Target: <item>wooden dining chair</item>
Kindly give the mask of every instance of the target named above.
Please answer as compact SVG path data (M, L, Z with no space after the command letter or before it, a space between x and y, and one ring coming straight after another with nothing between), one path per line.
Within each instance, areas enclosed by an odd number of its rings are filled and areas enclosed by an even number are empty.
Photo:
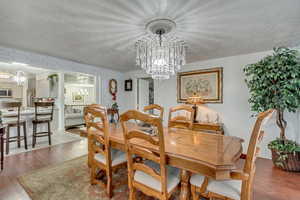
M163 118L164 108L157 104L152 104L144 107L144 112L149 112L157 110L159 112L159 116L162 120Z
M33 120L32 119L33 127L32 144L32 148L35 148L36 142L36 138L41 137L48 137L48 142L50 146L51 144L51 133L52 135L51 128L51 123L53 119L54 106L54 102L52 101L50 102L34 102L35 108L35 116ZM43 124L47 124L47 131L45 131L37 132L37 126Z
M91 167L91 171L90 180L91 184L96 184L102 187L106 188L106 191L109 198L113 197L112 173L121 167L126 165L127 162L126 155L124 152L111 148L109 138L109 125L106 108L98 106L100 107L88 107L85 109L87 121L88 133L88 138L90 145L89 151L88 153L91 159L90 163ZM102 178L101 173L106 175L107 180L105 183L98 178ZM101 119L101 123L92 121L96 118ZM96 129L96 131L94 130L91 131L91 129Z
M3 102L0 104L0 108L3 109L3 108L8 109L15 109L16 113L17 114L10 115L5 117L4 123L7 125L6 132L6 136L4 139L4 140L6 143L6 154L9 154L9 144L13 142L17 142L18 148L22 147L21 146L21 141L24 140L24 144L26 151L27 149L27 133L26 122L25 120L21 118L21 107L22 103L20 102ZM15 136L11 136L11 128L15 128L13 127L17 128L17 135ZM21 126L23 129L23 136L21 136Z
M87 130L82 130L81 136L82 135L84 135L84 137L88 138L88 129L90 133L91 132L97 132L98 130L96 128L90 127L90 124L95 123L100 123L97 125L102 126L102 120L96 119L95 116L91 115L89 112L90 109L94 108L103 109L101 110L106 109L99 104L92 104L87 106L83 109L84 118L86 129ZM91 167L91 161L92 159L91 154L88 154L88 166ZM92 146L91 140L88 140L88 150L89 152Z
M192 127L194 119L194 109L189 105L176 105L178 106L171 107L169 110L169 114L168 127L191 129L192 129ZM176 117L172 115L176 114L177 113Z
M193 175L190 180L191 186L191 192L194 200L199 200L199 195L210 198L210 199L215 198L226 200L251 200L253 181L256 167L255 164L256 159L260 151L259 143L260 143L264 135L263 126L273 114L274 110L269 110L259 114L256 120L251 136L247 152L247 154L240 157L245 160L245 162L243 170L236 170L231 172L231 179L222 181L217 181L207 177L197 174Z
M172 194L176 189L180 182L180 170L176 168L166 165L167 160L166 160L164 140L163 127L161 118L134 110L130 110L122 114L120 118L123 130L128 163L128 183L130 192L129 195L129 199L132 200L136 199L136 190L139 190L145 194L160 199L165 200L169 199ZM138 120L149 124L156 129L156 136L152 136L148 133L138 129L129 129L126 122L130 120ZM133 158L134 155L143 158L143 160L137 160ZM142 147L137 144L142 143L147 145Z

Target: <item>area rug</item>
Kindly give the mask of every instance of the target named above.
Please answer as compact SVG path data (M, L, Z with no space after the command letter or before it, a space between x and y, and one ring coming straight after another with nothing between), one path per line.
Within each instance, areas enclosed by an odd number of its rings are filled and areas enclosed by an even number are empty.
M89 170L87 166L87 157L83 156L78 158L55 165L40 169L19 177L19 181L23 187L32 199L33 200L106 200L110 199L106 195L105 190L99 186L95 185L90 185L89 178ZM128 200L128 189L127 184L121 184L127 177L127 169L120 169L113 177L113 185L119 185L114 190L114 195L112 200ZM154 198L148 197L139 192L137 194L137 200L154 200ZM175 195L172 196L171 200L179 200L179 191L177 191Z

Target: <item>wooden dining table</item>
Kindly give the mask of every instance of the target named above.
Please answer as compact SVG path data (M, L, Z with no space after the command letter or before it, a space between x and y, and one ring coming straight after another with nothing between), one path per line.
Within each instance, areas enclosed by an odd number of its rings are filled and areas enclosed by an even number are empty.
M164 128L164 134L165 148L167 159L167 164L181 169L181 186L180 199L183 200L189 199L189 180L192 173L197 173L219 180L230 179L230 173L237 168L237 163L242 153L242 139L237 137L202 132L183 129L169 128ZM125 152L123 133L121 124L110 124L110 141L113 148L119 149ZM147 148L153 151L158 151L146 142L140 142L136 144L146 148ZM130 123L129 125L129 129L141 129L136 124Z

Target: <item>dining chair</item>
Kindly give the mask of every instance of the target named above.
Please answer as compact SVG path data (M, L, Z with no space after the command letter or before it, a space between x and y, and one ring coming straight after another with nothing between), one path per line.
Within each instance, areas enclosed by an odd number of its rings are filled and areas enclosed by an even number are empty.
M90 163L91 167L90 181L92 185L96 184L102 187L106 188L106 192L109 198L113 196L112 173L117 170L123 166L126 166L127 161L125 153L121 151L111 148L109 138L109 124L108 120L107 111L105 107L97 106L99 107L89 107L85 108L88 131L88 138L90 146L88 154L89 154L91 159ZM106 176L106 182L99 180L105 174ZM94 122L93 119L98 118L101 122ZM91 129L96 129L96 131L94 130L91 131Z
M22 103L20 102L2 102L0 107L6 109L15 109L16 113L11 115L5 116L4 124L8 125L7 126L6 130L6 136L4 139L4 140L6 144L6 154L9 154L9 144L13 142L17 142L18 148L22 147L21 146L21 141L25 140L24 141L24 145L26 150L27 150L27 134L26 121L21 118L21 107ZM16 127L17 129L17 136L11 136L11 132L10 131L12 127ZM21 126L23 129L23 136L21 136Z
M194 112L195 112L191 105L176 105L178 106L171 107L169 110L169 114L168 127L191 129L192 129L192 127L194 119ZM175 114L177 114L176 116L172 116Z
M144 107L144 112L149 112L157 110L159 112L159 116L162 120L163 118L164 108L157 104L151 104L149 105Z
M49 102L34 102L35 108L35 115L33 121L32 119L33 127L32 146L32 148L35 148L36 142L36 138L41 137L48 137L48 142L50 146L51 144L51 133L52 135L51 128L51 123L53 119L54 103L53 101ZM47 131L45 131L37 132L37 126L43 124L47 124Z
M198 200L200 196L207 197L211 199L216 198L226 200L251 200L253 181L254 177L256 168L255 163L257 156L259 155L260 149L259 145L264 135L263 127L267 122L273 114L274 110L269 110L264 112L263 112L258 115L253 129L248 147L247 154L240 157L245 160L245 162L243 170L235 170L231 172L231 176L229 180L218 181L198 174L193 175L190 180L191 186L191 191L193 200Z
M162 200L166 200L170 198L172 194L176 189L180 182L180 170L171 166L167 166L167 162L165 152L164 138L163 127L161 118L134 110L129 110L121 115L120 119L123 130L128 163L128 174L129 196L130 200L136 200L136 190L138 190L149 196L151 196ZM130 120L138 120L150 124L156 131L156 136L150 134L139 129L131 129L126 122ZM132 157L137 156L144 158L141 160L137 160ZM144 144L143 147L139 146L139 142L147 145L146 148Z
M84 106L83 113L86 128L84 131L83 129L81 135L84 135L84 137L88 138L88 129L90 133L91 132L97 132L97 129L93 127L90 127L90 124L98 122L100 127L102 124L101 120L95 118L95 116L91 115L89 112L89 110L93 108L106 109L99 104L92 104L85 107ZM88 154L88 166L91 167L91 161L92 159L91 154ZM91 140L88 140L88 151L90 151L92 144L91 145Z

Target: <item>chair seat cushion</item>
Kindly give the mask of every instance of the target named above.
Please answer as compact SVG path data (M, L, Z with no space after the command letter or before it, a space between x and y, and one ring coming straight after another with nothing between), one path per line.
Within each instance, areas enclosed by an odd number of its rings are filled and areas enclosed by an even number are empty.
M241 191L242 181L236 180L228 180L218 181L211 179L209 179L207 190L208 191L222 195L236 200L240 200ZM202 187L201 186L204 180L204 176L196 174L191 177L190 182L193 186L194 185L198 187Z
M190 181L191 185L198 186L196 187L201 187L204 181L205 178L206 177L198 174L195 174L191 176Z
M127 162L126 154L123 152L115 149L111 149L111 154L112 166L115 166L122 163ZM103 164L106 165L106 160L105 156L99 153L98 153L94 155L94 159Z
M134 180L155 190L161 192L161 182L149 175L139 170L137 170L134 175ZM167 167L167 192L169 192L173 190L180 182L180 170L174 167L168 166ZM145 161L144 165L145 164L152 168L156 170L156 172L160 173L160 165L157 163L150 161Z

